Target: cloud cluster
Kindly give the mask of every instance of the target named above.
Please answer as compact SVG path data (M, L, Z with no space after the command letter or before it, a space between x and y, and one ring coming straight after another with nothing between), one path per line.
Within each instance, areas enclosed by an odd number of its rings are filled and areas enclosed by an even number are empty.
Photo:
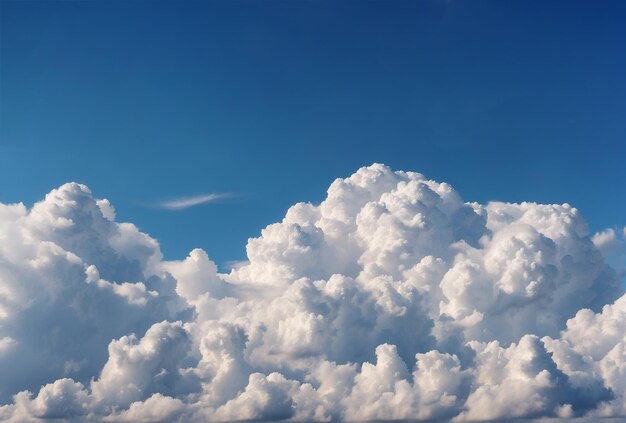
M247 244L248 260L227 274L220 274L205 252L196 248L184 261L164 261L157 242L128 223L116 223L114 207L106 200L96 200L86 186L73 183L61 186L28 210L23 204L0 205L0 405L0 420L135 421L328 420L480 420L626 416L626 297L620 285L620 273L608 264L607 257L624 246L614 229L591 236L579 211L568 205L465 203L449 184L434 182L417 173L395 171L376 163L332 184L322 204L299 203L290 208L281 222L270 225Z

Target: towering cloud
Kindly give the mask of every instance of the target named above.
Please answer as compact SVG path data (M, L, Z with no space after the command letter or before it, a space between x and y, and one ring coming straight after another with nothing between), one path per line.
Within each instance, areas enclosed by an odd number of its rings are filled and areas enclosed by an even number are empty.
M157 242L130 223L116 223L114 207L106 200L95 200L86 186L72 183L59 187L30 209L21 204L0 205L0 404L0 419L16 422L52 418L79 421L335 420L426 419L485 420L518 418L625 417L626 411L626 302L617 271L607 264L607 256L623 245L613 229L591 237L579 212L569 205L466 203L450 185L433 181L413 172L396 172L376 163L332 184L322 204L299 203L290 208L282 222L271 224L247 244L248 261L228 274L220 274L205 252L196 248L182 261L164 261Z

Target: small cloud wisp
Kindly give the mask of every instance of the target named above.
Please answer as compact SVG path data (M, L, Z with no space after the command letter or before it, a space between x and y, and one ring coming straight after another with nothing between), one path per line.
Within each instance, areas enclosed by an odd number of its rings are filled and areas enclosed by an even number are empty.
M163 201L157 204L157 208L165 209L170 210L181 210L200 205L213 202L225 198L232 196L230 193L209 193L206 194L188 197L182 197L174 199Z

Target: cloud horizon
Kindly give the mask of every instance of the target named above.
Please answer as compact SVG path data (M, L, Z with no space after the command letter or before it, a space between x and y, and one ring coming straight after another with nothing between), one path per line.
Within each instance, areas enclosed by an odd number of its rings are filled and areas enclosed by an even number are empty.
M617 419L626 417L626 297L621 279L625 273L611 266L609 257L624 257L626 230L616 227L592 235L579 211L568 204L466 202L448 183L435 182L416 172L397 171L377 163L335 180L321 204L301 203L291 206L281 221L269 225L247 243L247 258L223 274L203 250L194 248L184 260L165 260L157 241L130 223L116 222L114 208L107 200L95 198L87 186L71 182L53 190L29 209L22 204L0 204L0 420L14 422L56 419L67 421L207 421L281 420L300 421L440 420L467 421ZM228 194L207 194L165 201L173 211L216 200Z

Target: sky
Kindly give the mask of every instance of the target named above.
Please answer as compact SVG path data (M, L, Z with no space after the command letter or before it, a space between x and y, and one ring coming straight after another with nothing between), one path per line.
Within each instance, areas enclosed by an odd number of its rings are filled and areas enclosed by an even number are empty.
M0 422L43 422L372 421L618 423L626 419L626 158L626 50L626 3L561 1L253 1L0 1Z
M622 2L536 1L514 2L484 1L357 2L303 1L171 1L1 1L0 12L0 201L33 203L53 188L71 180L89 185L95 196L110 199L120 221L131 221L161 241L166 258L184 258L192 248L202 247L221 268L245 257L245 242L268 224L280 219L290 205L300 201L320 202L333 179L350 175L360 167L377 162L451 183L467 201L533 201L547 203L569 202L581 210L594 231L623 224L626 141L626 55L624 51L626 5ZM207 204L186 208L156 208L164 202L210 194L228 194Z

